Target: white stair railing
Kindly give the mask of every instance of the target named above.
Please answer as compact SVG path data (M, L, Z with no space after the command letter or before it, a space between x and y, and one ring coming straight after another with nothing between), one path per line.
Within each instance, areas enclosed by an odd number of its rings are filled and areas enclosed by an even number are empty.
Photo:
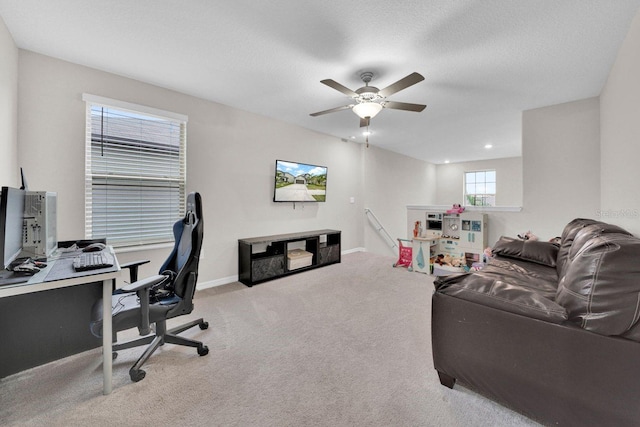
M389 245L392 250L398 249L397 243L396 245L396 240L391 237L387 231L382 225L378 219L373 212L369 209L365 207L365 213L372 224L381 235L386 241Z

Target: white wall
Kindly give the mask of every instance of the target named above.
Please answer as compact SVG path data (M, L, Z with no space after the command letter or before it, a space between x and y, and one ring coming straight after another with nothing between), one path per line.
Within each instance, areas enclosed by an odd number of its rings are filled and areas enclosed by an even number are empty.
M24 166L31 189L58 192L58 219L59 239L75 239L84 237L84 165L85 103L81 100L84 92L188 115L187 191L200 191L203 197L205 222L204 258L200 268L200 282L226 281L237 275L237 239L271 234L329 228L342 230L343 251L363 247L364 208L362 190L362 146L298 127L126 78L26 51L19 50L18 163ZM328 166L327 203L293 205L289 203L274 204L272 187L276 158ZM122 261L150 258L154 261L142 271L142 275L155 273L168 253L168 249L118 255ZM353 204L349 203L351 195L357 201Z
M478 161L436 165L437 179L436 204L450 206L455 203L464 204L464 173L467 172L492 169L496 171L497 182L496 201L496 206L522 206L522 157L515 157Z
M489 240L491 245L502 235L514 236L519 233L530 230L544 240L560 235L565 225L574 218L581 217L594 218L600 207L600 158L599 101L597 97L583 100L525 111L523 117L523 208L521 212L489 212Z
M32 189L58 191L60 200L60 237L66 239L81 238L83 221L82 181L83 177L84 112L83 91L189 115L188 188L203 192L207 227L201 281L221 280L236 276L236 239L243 237L325 227L343 229L343 250L363 248L373 252L396 255L365 218L364 207L372 209L393 238L407 236L407 205L431 205L443 203L437 191L438 177L437 166L376 148L362 146L140 82L23 51L18 52L4 25L0 25L0 52L4 58L0 66L0 148L4 154L15 150L17 119L18 155L0 156L0 177L11 185L17 184L17 164L26 167ZM576 217L598 217L600 213L624 215L618 218L599 217L640 234L640 196L635 188L640 176L636 163L640 157L638 103L640 93L640 19L637 15L599 99L593 98L523 112L522 212L490 212L490 244L501 235L513 235L530 229L544 239L558 235L566 223ZM271 203L271 181L276 157L329 166L328 202L293 210L291 205ZM142 274L153 273L167 251L122 255L124 260L149 256L155 261ZM244 180L232 180L240 170ZM16 77L16 54L19 58L19 73ZM19 88L16 102L16 79Z
M630 30L618 53L618 55L601 95L601 216L602 220L620 225L636 235L640 235L640 170L639 166L640 160L640 13L638 13L632 22Z
M19 183L18 174L17 139L18 86L18 49L4 22L0 16L0 70L0 185L16 187Z
M488 242L491 246L503 235L512 237L530 230L544 241L560 235L565 225L574 218L581 217L595 218L600 208L600 132L599 123L600 111L598 97L530 110L523 112L522 201L522 210L518 212L488 210ZM455 173L449 174L450 169L446 168L446 174L439 171L437 184L439 188L450 186L452 192L461 185L459 179L460 171L453 164ZM414 220L424 220L424 208L415 206L407 210L406 230L412 230ZM451 174L455 180L453 184L442 181L449 179ZM518 174L506 179L519 180ZM439 199L437 205L447 206Z
M435 165L371 146L367 149L362 145L321 134L298 127L119 76L26 51L19 51L19 161L26 169L31 189L57 191L59 201L58 227L60 240L78 239L84 236L84 158L85 106L81 94L89 93L188 115L187 184L189 191L199 190L203 195L205 219L204 259L200 269L200 282L226 282L237 275L237 238L328 228L342 229L342 250L366 250L387 255L396 255L365 218L364 206L373 210L394 238L406 236L406 205L410 203L434 203ZM272 203L272 192L275 158L328 166L327 203L310 204ZM142 275L155 273L169 249L118 254L123 262L148 257L154 261L143 269Z
M393 239L402 238L407 238L407 213L406 206L410 204L431 204L435 203L436 171L435 165L371 146L364 149L364 193L366 197L365 207L371 209L382 225ZM365 227L365 246L368 251L386 255L398 255L398 250L390 246L388 239L384 238L371 221L367 220Z

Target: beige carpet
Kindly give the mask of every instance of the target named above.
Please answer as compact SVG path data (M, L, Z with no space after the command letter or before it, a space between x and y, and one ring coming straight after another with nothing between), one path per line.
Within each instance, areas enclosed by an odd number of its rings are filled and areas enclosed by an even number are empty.
M102 373L100 351L93 350L11 376L0 381L0 425L75 426L159 426L163 425L242 426L531 426L537 424L458 385L452 391L440 385L432 364L430 342L430 299L433 289L431 276L391 267L395 259L364 253L343 256L342 263L250 287L235 283L197 292L196 308L189 318L203 317L211 323L208 330L193 329L186 334L203 341L209 346L210 354L200 358L194 349L167 345L160 349L145 367L147 377L137 384L129 381L128 370L140 354L140 349L124 350L114 362L113 391L110 396L102 396Z

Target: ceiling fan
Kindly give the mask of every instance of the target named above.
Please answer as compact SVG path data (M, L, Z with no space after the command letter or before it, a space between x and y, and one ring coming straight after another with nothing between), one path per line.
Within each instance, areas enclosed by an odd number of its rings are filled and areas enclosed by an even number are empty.
M388 108L400 110L419 112L423 111L426 105L400 102L386 100L387 97L397 92L424 80L423 76L415 72L403 78L381 90L375 87L368 85L373 76L373 72L363 72L360 76L366 85L354 91L331 79L322 80L321 83L341 92L352 98L355 102L351 104L322 111L310 114L314 117L342 110L350 109L360 117L360 127L369 126L371 118L378 114L384 108Z

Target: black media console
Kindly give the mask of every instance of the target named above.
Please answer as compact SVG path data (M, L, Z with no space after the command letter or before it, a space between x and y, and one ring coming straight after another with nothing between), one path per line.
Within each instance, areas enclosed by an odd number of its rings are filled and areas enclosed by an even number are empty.
M239 281L248 286L287 275L340 262L341 258L341 231L328 229L243 239L238 239ZM288 259L288 255L296 249L305 251L310 259L306 265L302 266L298 263L299 259L294 260Z

